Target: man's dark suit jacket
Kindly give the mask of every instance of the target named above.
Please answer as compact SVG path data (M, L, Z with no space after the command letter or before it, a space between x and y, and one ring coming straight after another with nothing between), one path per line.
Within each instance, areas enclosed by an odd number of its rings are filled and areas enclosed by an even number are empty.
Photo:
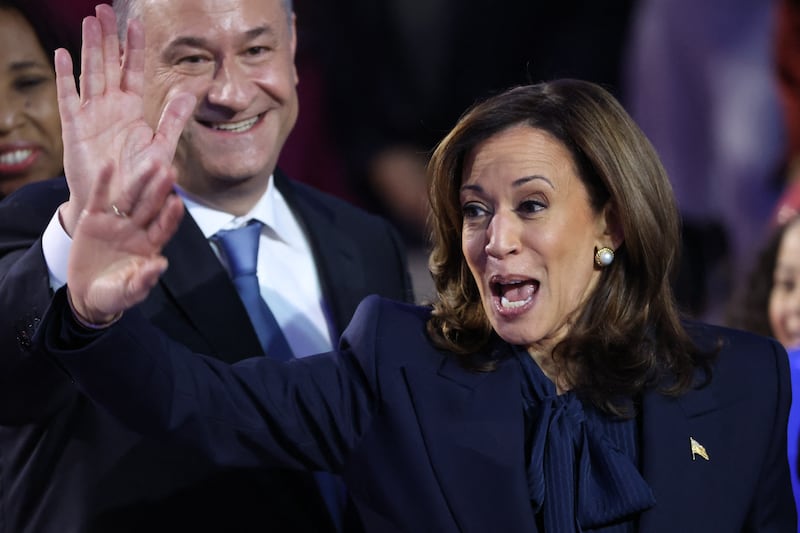
M524 421L520 366L513 357L501 359L496 371L477 373L465 370L452 355L432 347L424 329L431 310L371 297L362 303L340 342L340 353L321 355L284 364L258 357L229 366L211 358L200 357L158 335L134 309L106 332L84 335L75 326L61 290L40 329L41 345L64 366L89 397L138 429L184 440L221 465L242 467L268 463L297 468L325 468L342 473L368 532L537 532L529 498L524 457ZM640 411L640 470L658 502L638 518L637 530L646 533L795 532L796 520L786 456L786 425L791 396L787 352L773 340L712 326L693 324L690 331L703 347L723 341L709 385L674 398L651 390L642 395ZM692 454L691 438L704 446L707 458Z
M67 186L62 178L25 187L0 205L0 465L0 533L42 532L204 531L329 531L330 523L311 475L294 471L217 470L193 450L140 437L88 402L58 367L30 351L31 336L52 298L39 238L58 205L67 200ZM361 300L371 292L406 300L412 297L404 252L395 231L383 220L275 173L276 185L299 218L310 240L332 320L341 333ZM260 345L232 283L189 213L165 251L171 265L156 288L140 308L153 324L186 346L229 362L261 353Z

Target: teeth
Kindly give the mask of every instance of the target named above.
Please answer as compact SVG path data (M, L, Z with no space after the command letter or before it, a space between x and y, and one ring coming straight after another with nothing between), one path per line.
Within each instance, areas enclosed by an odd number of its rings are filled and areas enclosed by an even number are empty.
M505 296L501 296L501 304L503 308L507 308L512 309L521 307L531 301L530 297L524 300L516 301L512 301L508 300Z
M11 165L18 164L24 161L29 158L32 154L34 150L28 149L21 149L5 153L0 156L0 164L7 165Z
M259 117L253 117L253 118L233 123L226 123L212 124L210 125L212 129L232 132L243 132L249 130L257 121Z

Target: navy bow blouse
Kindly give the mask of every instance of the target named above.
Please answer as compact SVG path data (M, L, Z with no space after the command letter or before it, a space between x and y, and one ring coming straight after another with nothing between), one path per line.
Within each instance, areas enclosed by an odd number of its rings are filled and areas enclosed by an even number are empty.
M636 519L639 513L655 505L654 495L638 470L638 435L636 418L622 419L601 412L591 405L584 405L573 391L558 395L555 386L525 350L520 348L515 351L524 375L522 390L526 425L526 459L528 483L531 502L538 527L544 532L574 532L601 531L605 533L626 533L635 531Z

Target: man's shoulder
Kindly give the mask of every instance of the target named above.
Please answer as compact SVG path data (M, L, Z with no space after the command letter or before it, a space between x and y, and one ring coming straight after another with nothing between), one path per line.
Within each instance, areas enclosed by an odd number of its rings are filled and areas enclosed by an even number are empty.
M387 223L383 217L368 211L343 199L322 191L304 183L293 180L284 174L275 173L279 188L291 206L298 207L304 211L312 208L317 213L338 221L364 224L373 223Z
M58 207L69 199L69 191L64 177L60 177L29 184L18 189L0 202L0 239L4 240L8 238L17 239L24 235L34 238L38 236L48 224Z

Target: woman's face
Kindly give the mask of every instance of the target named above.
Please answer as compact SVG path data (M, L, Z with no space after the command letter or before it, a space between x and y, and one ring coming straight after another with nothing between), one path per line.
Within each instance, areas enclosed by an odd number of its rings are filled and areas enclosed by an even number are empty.
M613 247L604 212L596 212L591 206L587 190L577 173L571 155L563 144L544 131L525 126L516 126L497 134L478 145L467 158L460 195L463 217L462 251L479 288L483 306L494 329L506 342L527 347L529 351L549 354L554 344L561 340L569 329L569 317L587 298L597 283L600 273L594 264L595 250L604 246Z
M15 10L0 8L0 197L8 194L25 183L55 177L62 173L63 165L63 153L60 122L57 106L54 69L37 39L33 29L24 17Z
M787 348L800 347L800 222L793 222L786 230L780 242L769 301L769 321L774 337Z

